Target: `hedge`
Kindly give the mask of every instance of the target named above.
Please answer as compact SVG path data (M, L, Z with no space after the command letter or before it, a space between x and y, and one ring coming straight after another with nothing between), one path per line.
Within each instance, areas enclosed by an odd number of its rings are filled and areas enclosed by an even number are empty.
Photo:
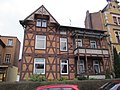
M0 85L0 90L35 90L37 86L39 86L51 84L77 84L79 88L79 90L95 90L102 85L107 82L111 81L113 80L80 80L82 81L78 80L67 80L65 81L51 81L37 82L27 81L13 82L1 82Z

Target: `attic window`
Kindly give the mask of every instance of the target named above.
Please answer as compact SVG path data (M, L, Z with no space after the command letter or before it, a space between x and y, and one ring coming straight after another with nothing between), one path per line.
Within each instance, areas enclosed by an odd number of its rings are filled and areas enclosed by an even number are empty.
M61 30L60 33L61 34L62 34L66 35L66 31L65 30Z
M115 6L112 7L115 8Z
M47 20L45 19L37 19L36 24L37 27L47 27Z
M114 24L119 25L120 25L120 15L113 15L113 20Z

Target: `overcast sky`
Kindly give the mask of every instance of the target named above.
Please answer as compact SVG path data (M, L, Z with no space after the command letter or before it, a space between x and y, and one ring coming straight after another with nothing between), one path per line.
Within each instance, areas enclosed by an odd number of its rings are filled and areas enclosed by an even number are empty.
M52 15L61 25L65 25L70 26L70 25L76 27L84 27L84 21L87 9L88 10L91 12L96 12L103 9L107 4L107 1L105 0L0 0L0 35L7 36L15 36L20 40L21 44L21 48L22 48L24 31L22 27L19 23L19 20L23 20L24 19L34 11L42 5L44 5L46 8ZM70 22L71 19L71 24Z

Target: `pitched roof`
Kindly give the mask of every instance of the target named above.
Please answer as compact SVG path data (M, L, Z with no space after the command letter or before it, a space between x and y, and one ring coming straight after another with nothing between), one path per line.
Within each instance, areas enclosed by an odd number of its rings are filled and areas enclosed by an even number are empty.
M0 40L0 44L4 49L5 45L1 39Z
M115 2L116 4L120 3L116 0L109 0L109 2L102 10L102 12L107 11L111 6L111 2Z
M59 24L56 20L49 12L43 5L41 6L32 13L27 17L23 20L34 20L34 14L49 15L50 17L50 22L57 23Z

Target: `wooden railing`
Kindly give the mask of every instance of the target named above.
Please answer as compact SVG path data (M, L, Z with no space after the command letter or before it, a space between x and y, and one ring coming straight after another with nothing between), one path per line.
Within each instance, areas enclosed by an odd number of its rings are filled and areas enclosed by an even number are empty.
M74 53L75 55L79 53L82 54L86 54L84 53L89 54L98 54L96 55L100 54L98 55L104 55L102 54L107 55L109 54L108 49L98 49L94 48L96 49L92 48L88 48L86 49L82 48L78 48L74 50Z

